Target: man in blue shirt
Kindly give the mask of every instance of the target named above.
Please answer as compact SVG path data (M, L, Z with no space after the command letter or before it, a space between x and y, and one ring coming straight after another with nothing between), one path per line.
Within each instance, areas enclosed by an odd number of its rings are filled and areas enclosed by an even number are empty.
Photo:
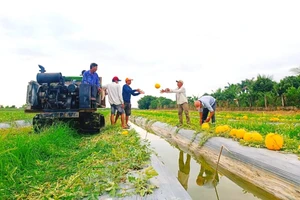
M99 78L98 74L96 73L98 65L95 63L91 63L90 66L90 70L85 71L83 74L82 83L89 84L91 85L91 100L96 100L97 94L97 93L101 91L100 85Z
M142 90L138 89L133 89L130 87L131 81L134 79L126 78L125 80L126 84L123 85L122 91L122 95L124 103L125 116L125 120L128 127L129 116L131 115L131 95L136 96L140 94L144 94L144 92ZM117 113L115 121L117 121L118 117L119 117L119 113Z

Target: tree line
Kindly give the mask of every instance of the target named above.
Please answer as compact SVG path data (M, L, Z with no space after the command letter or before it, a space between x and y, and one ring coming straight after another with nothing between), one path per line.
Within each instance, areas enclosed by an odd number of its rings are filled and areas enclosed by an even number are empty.
M233 84L229 83L223 88L219 88L211 93L206 93L202 95L210 95L216 98L218 103L218 107L230 108L235 107L266 107L264 108L273 107L282 107L291 106L300 107L300 77L299 73L295 76L288 76L282 79L278 82L272 80L272 77L263 75L259 75L255 78L243 80L239 83ZM163 97L156 97L148 95L141 98L138 102L138 108L143 109L151 109L172 108L176 108L176 101ZM189 104L192 108L194 100L199 98L196 96L190 96L192 97L187 97Z

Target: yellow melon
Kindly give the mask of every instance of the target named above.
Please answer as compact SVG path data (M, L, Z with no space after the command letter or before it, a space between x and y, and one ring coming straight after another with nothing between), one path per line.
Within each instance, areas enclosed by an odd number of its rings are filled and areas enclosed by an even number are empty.
M282 148L283 144L284 140L283 142L283 137L281 135L274 133L271 133L267 134L267 135L265 139L265 144L268 149L273 150L280 150Z
M124 135L128 135L128 131L123 131L122 134Z
M223 126L219 125L221 126L217 126L215 129L215 133L220 134L218 133L222 133L223 129Z
M230 131L230 127L228 125L224 125L223 128L224 133L225 132L229 132Z
M246 115L242 117L244 120L248 120L248 115L247 117Z
M258 142L263 140L263 138L261 134L257 132L246 132L243 137L244 140L247 141L256 141Z
M156 89L159 89L161 87L159 83L156 83L155 86Z
M236 137L240 139L243 138L246 132L246 130L242 129L238 129L237 134L236 132Z
M252 138L252 134L250 132L246 132L243 137L244 140L247 141L251 141Z
M252 140L255 141L263 141L263 138L261 134L257 132L254 132L252 135Z
M276 122L280 121L279 118L273 117L274 118L270 118L271 123L272 122Z
M201 126L201 127L203 130L207 130L211 127L209 127L209 123L203 123Z
M221 125L216 127L215 131L217 134L222 133L226 133L226 132L230 131L230 127L227 125Z
M229 134L230 134L231 137L236 137L236 132L237 134L238 129L232 129Z

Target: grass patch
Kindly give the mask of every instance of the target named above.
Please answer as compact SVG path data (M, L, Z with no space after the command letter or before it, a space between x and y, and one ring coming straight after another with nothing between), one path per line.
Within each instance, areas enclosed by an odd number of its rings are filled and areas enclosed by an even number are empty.
M32 120L32 119L35 114L31 113L30 114L25 113L23 109L0 109L0 123L6 122L10 122L18 120Z
M65 125L59 124L49 128L38 134L34 134L31 128L22 128L0 129L0 196L4 199L75 199L87 197L91 199L97 199L99 195L108 193L112 196L124 196L132 194L146 194L151 193L154 187L150 186L147 191L141 191L141 187L135 188L136 183L132 183L132 189L130 192L121 190L121 184L129 181L127 175L130 172L140 170L148 164L150 156L148 143L142 143L137 133L133 130L128 131L128 135L121 134L123 130L116 126L107 126L102 130L101 134L95 135L80 135ZM147 180L152 177L147 176Z

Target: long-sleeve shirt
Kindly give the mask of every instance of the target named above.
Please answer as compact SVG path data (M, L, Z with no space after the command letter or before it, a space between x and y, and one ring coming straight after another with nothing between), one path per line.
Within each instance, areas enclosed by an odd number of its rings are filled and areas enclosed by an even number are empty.
M100 87L99 77L98 74L96 72L92 73L91 74L90 70L88 70L84 72L82 80L82 83L93 85L96 85L99 89Z
M131 95L136 96L140 94L140 93L136 91L138 90L133 90L129 85L125 84L123 86L122 93L123 99L125 103L131 103Z
M203 112L203 108L207 108L210 112L213 112L214 110L212 107L216 100L215 98L211 96L206 95L201 97L197 100L201 101L202 105L202 109L201 107L200 112Z
M177 104L181 104L189 102L188 101L186 95L186 90L182 85L182 87L175 89L170 89L169 93L176 93L176 100Z
M111 105L113 104L116 105L120 105L124 103L123 100L121 88L121 86L115 82L112 82L112 83L105 85L102 86L103 89L107 89L108 96L108 100Z

